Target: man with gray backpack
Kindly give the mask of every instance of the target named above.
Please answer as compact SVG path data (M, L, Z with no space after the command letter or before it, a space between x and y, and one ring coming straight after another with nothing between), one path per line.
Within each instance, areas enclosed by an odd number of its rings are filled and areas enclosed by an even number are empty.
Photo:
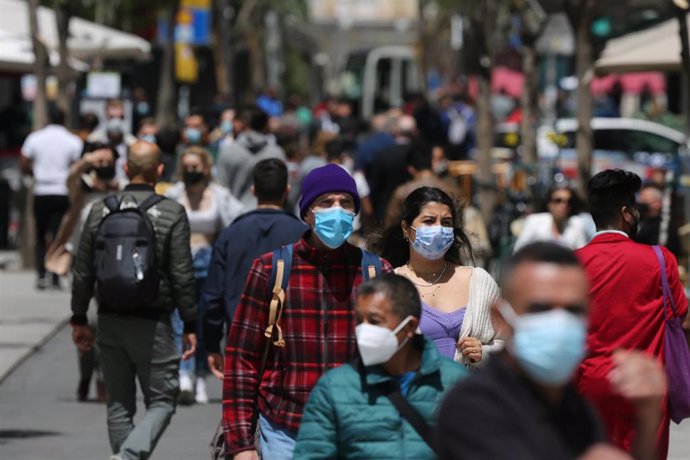
M189 244L190 233L186 212L178 203L155 194L154 187L163 170L158 146L141 140L131 146L125 167L130 183L122 192L94 205L86 221L73 267L72 314L73 341L84 352L94 346L94 338L85 318L90 299L95 295L99 306L97 335L107 393L108 432L113 455L110 460L148 459L173 415L179 390L178 373L180 356L176 348L170 317L172 310L177 307L184 322L184 360L193 355L196 345L195 281ZM135 428L133 420L136 409L136 379L142 390L147 411Z

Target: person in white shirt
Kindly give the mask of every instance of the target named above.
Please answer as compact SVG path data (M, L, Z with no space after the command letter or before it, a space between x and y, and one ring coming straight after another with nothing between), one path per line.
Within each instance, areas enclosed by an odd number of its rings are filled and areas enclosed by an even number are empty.
M587 244L590 238L587 233L586 226L581 217L577 215L579 211L579 202L574 190L569 187L561 185L552 188L547 195L546 210L542 212L529 215L525 220L520 234L514 246L514 253L528 244L540 241L550 241L561 245L573 250L577 249Z
M49 125L30 134L25 141L21 150L21 166L24 173L34 175L34 213L36 229L36 243L37 289L44 289L49 286L44 260L47 246L57 232L62 219L69 206L67 180L71 164L79 159L84 145L79 137L69 132L64 126L65 114L57 108L50 108L49 113ZM59 289L59 276L52 274L52 286Z

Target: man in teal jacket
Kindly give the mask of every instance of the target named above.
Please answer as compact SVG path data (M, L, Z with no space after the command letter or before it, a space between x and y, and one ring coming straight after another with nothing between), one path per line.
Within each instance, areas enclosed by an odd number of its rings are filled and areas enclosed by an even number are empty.
M422 459L435 457L432 447L427 443L435 426L437 411L444 396L466 373L464 368L439 354L433 342L416 333L421 313L421 303L417 290L410 281L400 276L390 274L362 283L357 292L356 318L357 322L356 335L360 356L357 361L329 371L319 381L310 395L298 434L294 459L323 459L327 458L360 459ZM414 416L403 417L397 408L403 405L415 412L420 422L410 423Z

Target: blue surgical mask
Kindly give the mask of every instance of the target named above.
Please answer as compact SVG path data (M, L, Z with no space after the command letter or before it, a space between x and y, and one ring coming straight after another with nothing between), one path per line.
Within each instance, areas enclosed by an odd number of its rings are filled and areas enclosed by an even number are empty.
M220 127L221 131L227 135L231 135L233 131L233 125L232 121L228 120L226 120L221 122Z
M200 144L202 136L201 130L197 128L186 128L185 131L185 136L187 140L190 144Z
M500 307L503 318L514 328L514 336L507 346L522 368L533 380L544 385L557 386L565 384L572 376L585 354L586 328L585 320L563 309L554 309L543 312L527 314L518 316L510 305L504 302Z
M156 137L157 136L150 134L146 134L148 135L143 135L139 138L142 140L151 143L155 144L157 142Z
M351 234L353 230L353 221L355 214L340 207L332 207L324 209L313 210L315 217L315 226L314 230L318 238L327 246L333 250L341 246Z
M411 227L416 233L415 239L411 247L421 256L429 260L436 260L441 259L453 244L455 237L454 228L437 225L435 226L421 226L417 228Z

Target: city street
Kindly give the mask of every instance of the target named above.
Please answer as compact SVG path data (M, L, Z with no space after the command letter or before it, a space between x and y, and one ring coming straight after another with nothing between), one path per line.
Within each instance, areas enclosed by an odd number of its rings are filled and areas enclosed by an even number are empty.
M70 337L70 328L64 323L68 316L68 293L51 291L39 292L33 290L33 274L26 272L0 272L0 349L2 357L9 350L38 348L0 382L0 459L42 460L105 459L109 456L104 404L94 402L77 403L75 397L77 381L77 358ZM204 406L180 407L151 459L202 459L207 457L207 445L213 433L220 414L220 382L209 377L210 404ZM686 420L681 426L672 425L670 460L690 460L690 421ZM139 414L143 413L143 402L139 402ZM46 337L52 337L39 348ZM21 360L21 356L14 354L16 360ZM32 334L31 328L39 332Z

